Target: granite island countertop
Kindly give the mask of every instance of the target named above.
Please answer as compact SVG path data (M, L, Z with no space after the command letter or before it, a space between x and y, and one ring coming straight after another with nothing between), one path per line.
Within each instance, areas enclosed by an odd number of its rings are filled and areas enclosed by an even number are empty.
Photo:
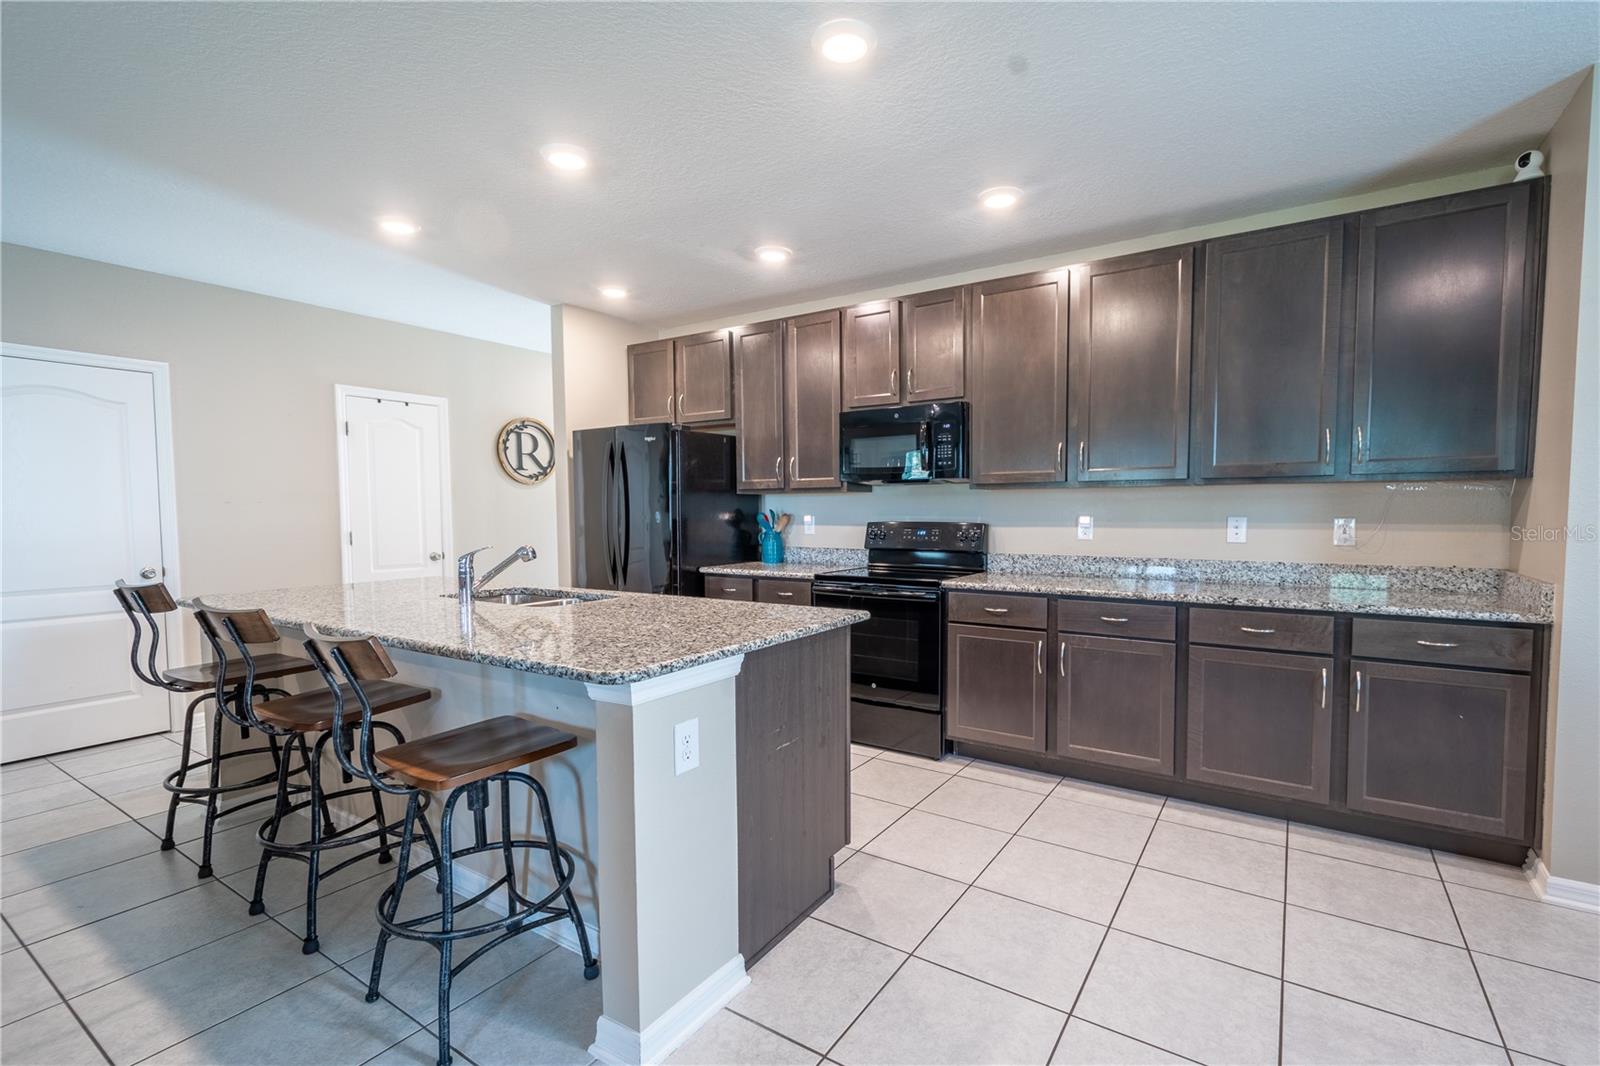
M279 626L313 626L330 636L373 637L396 648L597 684L631 683L854 624L869 618L865 612L773 604L581 589L545 588L530 590L553 597L576 596L584 602L550 607L474 602L467 627L451 584L438 577L207 595L184 601L225 610L261 608Z
M1537 595L1518 587L1464 589L1347 587L1336 584L1276 584L1264 582L1218 581L1016 571L989 572L943 581L946 590L1083 596L1202 605L1242 607L1545 625L1553 623L1552 609Z
M764 563L757 561L743 562L700 567L701 573L709 575L803 579L812 579L823 574L849 568L835 564L798 562Z

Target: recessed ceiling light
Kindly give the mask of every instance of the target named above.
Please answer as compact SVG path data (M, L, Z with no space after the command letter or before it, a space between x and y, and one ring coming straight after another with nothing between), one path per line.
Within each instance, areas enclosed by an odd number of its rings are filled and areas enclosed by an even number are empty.
M599 291L602 296L609 299L625 299L628 295L628 290L624 287L613 285L604 285L599 287Z
M756 256L761 262L771 265L780 265L789 261L792 257L792 250L786 247L775 245L764 245L756 248Z
M851 64L859 61L872 52L876 45L876 35L869 25L859 20L850 18L842 18L827 21L814 33L812 41L813 47L827 60L840 64Z
M980 195L980 202L983 207L992 210L1005 210L1014 206L1020 200L1021 190L1011 186L998 186L984 190Z
M589 164L588 152L582 147L566 143L551 143L540 147L540 154L549 165L557 169L567 171L579 171L587 168Z
M378 220L378 227L386 235L398 238L412 238L420 232L420 226L408 219L397 216L386 216Z

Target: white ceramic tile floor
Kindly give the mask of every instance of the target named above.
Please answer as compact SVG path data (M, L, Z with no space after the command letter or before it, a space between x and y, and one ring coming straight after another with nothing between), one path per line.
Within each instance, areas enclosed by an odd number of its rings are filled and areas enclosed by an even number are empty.
M980 762L936 764L855 747L853 832L833 898L751 970L752 984L672 1059L676 1063L1182 1063L1600 1063L1600 917L1543 904L1515 868ZM430 959L394 948L380 1004L361 1002L372 929L364 902L383 869L323 895L323 955L300 956L293 886L274 869L266 918L245 915L251 868L203 884L194 878L195 848L158 852L159 818L122 804L145 793L123 768L148 763L160 775L161 736L0 769L8 852L1 863L4 981L0 1063L277 1062L426 1066L433 1057ZM454 1041L459 1063L582 1062L599 998L565 952L531 936L502 947L458 981ZM249 855L245 831L219 842L216 860L230 867ZM66 805L56 825L38 817L51 797L75 799L86 787L94 802ZM11 848L13 822L32 846ZM195 823L180 821L180 838L199 835Z

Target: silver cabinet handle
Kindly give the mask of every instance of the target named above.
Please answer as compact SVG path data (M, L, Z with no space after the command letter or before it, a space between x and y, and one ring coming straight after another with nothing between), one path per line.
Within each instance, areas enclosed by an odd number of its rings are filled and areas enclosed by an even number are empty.
M1086 456L1086 439L1080 439L1078 447L1078 463L1080 475L1087 465Z
M1064 441L1058 443L1056 462L1056 469L1061 471L1064 460Z
M1325 427L1324 434L1323 463L1325 464L1331 461L1331 428Z
M915 390L914 381L914 367L907 370L907 376L906 391L908 397L914 394Z
M438 551L434 551L429 553L428 557L430 561L439 561L443 559L443 553Z
M1414 642L1419 646L1445 649L1456 648L1460 646L1458 642L1439 642L1422 639L1418 639Z
M791 591L776 591L774 595L784 598L794 598L795 593Z
M1065 678L1065 654L1067 645L1063 639L1058 642L1058 672L1060 677Z
M668 421L671 422L675 421L674 396L670 391L667 397L667 405Z
M780 454L775 460L774 478L782 478L783 458Z
M1327 704L1327 695L1328 669L1324 666L1321 670L1321 707L1326 708Z
M893 396L898 396L898 368L892 368L888 392Z
M1004 615L1009 613L1009 608L986 606L982 608L984 612L997 615Z
M790 476L791 481L797 479L796 467L797 457L792 455L789 460Z
M1362 425L1355 425L1355 462L1360 463L1365 461L1366 447L1364 432Z
M1272 634L1277 631L1273 628L1259 628L1240 625L1239 629L1243 632L1255 634L1266 635Z
M1362 675L1359 669L1355 673L1354 700L1354 713L1359 715L1361 707L1362 687Z
M1130 620L1126 617L1104 616L1100 616L1100 621L1113 624L1124 624Z
M1042 662L1043 650L1043 640L1041 639L1036 642L1036 671L1042 677L1044 673Z
M723 586L722 591L729 593L733 593L738 591L736 587L730 586Z
M156 578L158 574L157 568L152 567L145 567L138 572L141 579L148 580L152 580Z
M682 417L684 409L684 394L679 392L677 400L677 411L680 418Z

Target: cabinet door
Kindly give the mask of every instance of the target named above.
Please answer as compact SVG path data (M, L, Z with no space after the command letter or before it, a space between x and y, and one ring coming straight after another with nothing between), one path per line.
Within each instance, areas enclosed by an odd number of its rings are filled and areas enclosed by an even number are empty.
M960 399L966 392L966 314L968 289L952 288L917 295L901 299L902 357L905 372L904 397L908 404Z
M673 351L673 340L662 340L629 345L626 350L629 388L629 422L636 424L674 421L675 412L675 385Z
M1454 829L1527 840L1527 755L1531 679L1526 675L1384 663L1357 659L1352 664L1348 791L1347 804L1351 809Z
M971 481L980 484L1059 482L1065 479L1064 450L1066 440L1068 280L1066 271L1053 271L977 284L972 287L971 374Z
M1057 680L1052 751L1063 756L1166 775L1174 771L1175 647L1170 643L1090 636L1060 635L1057 647Z
M1243 478L1331 476L1335 471L1333 455L1339 378L1344 222L1334 219L1211 241L1206 246L1204 272L1204 314L1197 379L1198 472L1202 477Z
M1356 474L1516 471L1527 431L1524 398L1531 379L1532 346L1525 316L1532 316L1526 287L1530 182L1373 211L1361 216L1350 472Z
M840 413L840 312L835 310L801 316L789 321L785 353L785 403L788 450L788 488L795 489L840 487L839 417Z
M1329 802L1332 720L1329 697L1331 658L1190 645L1186 776L1190 779L1252 792L1323 804Z
M729 330L718 330L680 339L675 342L676 385L678 398L677 421L686 424L731 421L733 416Z
M900 304L892 299L859 305L842 311L843 407L849 409L897 405L901 400L900 359Z
M1047 683L1044 668L1044 632L1008 628L954 624L947 626L947 733L950 737L1035 751L1046 750Z
M786 486L784 434L783 363L784 324L776 321L733 329L731 339L734 381L739 490L744 492L778 490Z
M1184 247L1092 263L1072 269L1070 424L1069 433L1073 479L1082 482L1169 480L1188 477L1193 247Z

